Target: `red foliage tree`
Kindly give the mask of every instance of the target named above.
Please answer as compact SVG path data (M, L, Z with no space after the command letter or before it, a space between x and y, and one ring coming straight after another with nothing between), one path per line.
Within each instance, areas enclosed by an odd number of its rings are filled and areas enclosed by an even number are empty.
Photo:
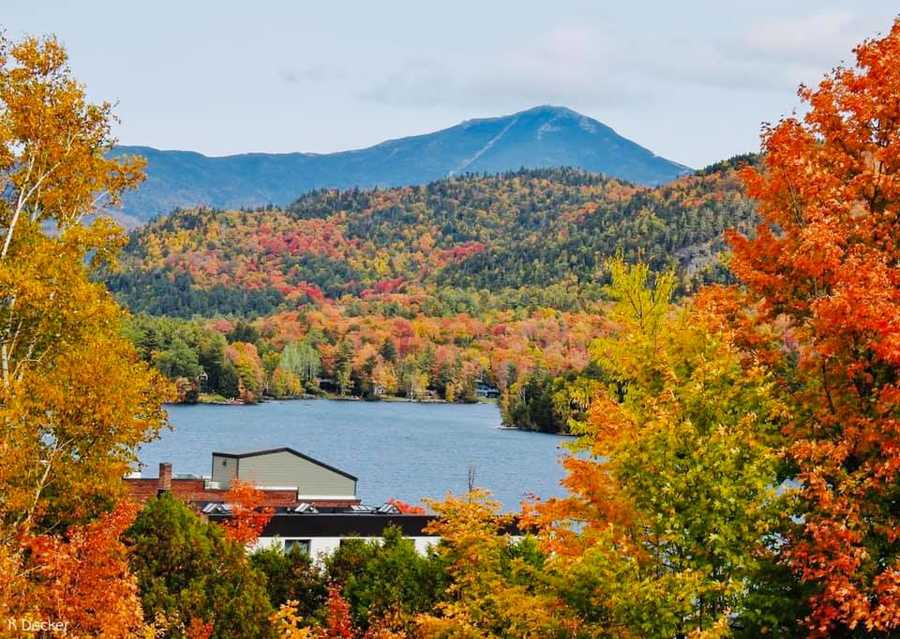
M404 501L394 498L389 498L387 503L396 507L400 513L406 514L425 515L425 510L423 507L414 505Z
M735 233L729 237L734 249L733 270L749 290L756 330L751 342L755 355L772 363L794 405L787 429L790 456L796 464L806 511L788 550L790 562L803 579L817 585L809 621L812 633L822 636L863 625L870 631L890 632L900 625L900 534L897 524L898 474L900 470L900 128L900 20L886 37L862 43L856 50L857 67L836 69L815 89L802 87L799 94L811 107L804 119L788 118L763 132L764 168L742 172L750 195L757 200L763 221L753 239ZM761 347L760 335L776 336L768 350Z
M186 639L209 639L211 636L214 629L212 623L204 621L194 616L185 630Z
M350 607L348 603L341 593L340 588L335 585L331 585L328 591L326 624L323 639L354 639L356 634L353 627L350 615Z

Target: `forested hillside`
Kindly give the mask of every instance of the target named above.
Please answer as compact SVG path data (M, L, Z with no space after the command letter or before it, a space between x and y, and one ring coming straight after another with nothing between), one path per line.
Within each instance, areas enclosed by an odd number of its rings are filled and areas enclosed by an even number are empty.
M657 188L640 187L573 169L528 170L495 176L466 176L438 181L425 186L379 190L319 191L303 196L288 208L245 211L188 210L159 218L133 234L125 253L122 272L109 278L110 287L132 310L179 316L230 314L261 316L307 303L347 298L394 300L428 296L432 313L481 312L482 306L579 308L584 294L594 299L605 259L619 252L631 260L641 258L655 269L675 268L685 289L722 276L716 258L725 228L746 229L753 217L753 207L743 195L729 164L714 170Z
M254 401L262 395L282 397L325 392L372 398L398 396L414 399L475 400L478 386L499 389L505 422L528 428L567 431L583 375L569 385L556 376L584 371L591 341L606 332L603 295L611 256L643 261L657 271L672 270L682 293L726 276L719 259L725 228L747 229L755 215L737 180L734 167L755 159L743 156L658 188L641 187L574 169L527 170L495 176L465 175L419 187L367 190L322 190L302 196L288 208L235 211L189 210L159 218L131 235L119 272L109 276L108 285L138 315L128 333L145 359L179 384L185 401L203 392Z

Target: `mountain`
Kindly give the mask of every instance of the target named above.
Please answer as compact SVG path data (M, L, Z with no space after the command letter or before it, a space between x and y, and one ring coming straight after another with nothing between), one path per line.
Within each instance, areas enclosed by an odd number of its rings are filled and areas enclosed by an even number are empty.
M655 187L644 187L573 168L531 169L492 175L465 174L418 186L370 190L317 190L304 195L285 209L215 211L208 209L183 210L155 220L133 232L121 260L122 270L108 279L109 287L134 311L181 316L230 314L254 316L335 302L361 315L378 306L380 313L409 316L467 312L476 315L500 309L549 307L577 311L599 298L606 259L618 253L630 260L643 259L655 269L676 268L684 290L724 275L715 258L723 246L723 230L733 227L749 231L755 218L752 202L745 196L732 164L723 165Z
M662 184L689 172L689 168L661 157L623 137L604 124L563 107L543 106L502 117L470 120L434 133L387 141L365 149L325 154L301 153L276 154L252 153L212 158L189 151L167 151L141 146L120 146L111 151L114 156L137 154L148 160L147 179L140 189L126 196L121 210L134 224L177 208L200 206L228 209L268 205L285 206L303 193L323 187L335 188L415 185L466 173L494 173L525 168L571 166L645 185Z

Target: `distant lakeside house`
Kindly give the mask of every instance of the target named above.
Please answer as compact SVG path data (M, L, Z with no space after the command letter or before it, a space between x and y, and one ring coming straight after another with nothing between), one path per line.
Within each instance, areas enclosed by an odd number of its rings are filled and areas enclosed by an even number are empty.
M227 492L235 479L251 484L263 492L262 506L274 509L274 513L255 544L256 548L277 546L287 550L297 545L315 557L333 552L348 538L380 539L386 526L396 526L422 553L439 539L425 532L426 527L436 518L432 515L404 513L395 505L365 506L357 496L357 478L346 472L287 447L243 453L213 452L210 477L174 475L170 463L160 463L157 478L127 477L125 482L135 500L145 502L163 493L168 493L185 502L200 515L211 521L225 521L231 517L231 508L227 501Z
M477 381L475 390L477 398L486 399L495 399L499 398L501 393L499 388L490 384L488 384L482 381Z

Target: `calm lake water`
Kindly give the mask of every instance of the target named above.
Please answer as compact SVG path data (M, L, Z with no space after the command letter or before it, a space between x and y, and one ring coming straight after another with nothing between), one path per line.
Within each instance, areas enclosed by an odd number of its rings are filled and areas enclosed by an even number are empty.
M172 462L174 473L210 474L212 452L240 452L288 446L358 476L358 493L365 503L381 503L391 497L417 503L422 497L441 497L449 491L465 492L469 466L475 467L477 485L490 489L508 510L517 510L522 498L530 493L545 498L562 494L559 482L564 474L559 462L565 437L501 429L498 408L491 404L458 405L316 400L298 401L271 401L255 406L178 405L167 408L174 430L163 432L160 439L143 447L140 454L144 475L156 477L159 462Z

